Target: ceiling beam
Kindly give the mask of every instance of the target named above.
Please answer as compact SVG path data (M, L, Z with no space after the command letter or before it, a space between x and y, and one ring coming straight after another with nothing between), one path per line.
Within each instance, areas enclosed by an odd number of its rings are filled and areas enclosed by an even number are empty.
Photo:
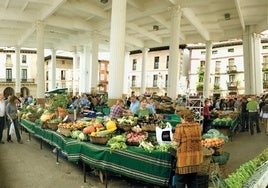
M235 2L236 9L238 13L240 21L243 31L245 31L245 24L242 12L241 7L240 0L234 0Z
M205 28L197 17L194 13L192 9L188 8L182 8L183 15L197 30L200 35L207 41L211 40L210 39L209 33L207 29Z
M134 0L128 0L127 3L136 8L142 11L144 11L144 4L139 2L140 1Z
M133 23L127 23L126 26L128 28L134 30L134 31L143 35L149 38L150 38L155 41L159 43L162 43L162 39L156 35L151 32L148 31L142 27L140 27L137 25Z
M68 2L65 6L69 8L70 9L75 9L79 11L83 11L83 12L88 14L92 14L101 18L108 19L109 17L109 13L104 11L103 10L103 9L99 7L92 4L79 1L80 2Z
M53 4L51 5L50 5L49 9L45 10L46 11L41 12L41 16L40 17L36 19L36 21L38 20L42 21L44 20L53 14L62 4L66 2L66 0L53 0ZM21 45L22 45L25 40L27 40L28 37L30 37L30 35L34 33L36 29L36 25L34 23L20 38L18 42L19 47Z

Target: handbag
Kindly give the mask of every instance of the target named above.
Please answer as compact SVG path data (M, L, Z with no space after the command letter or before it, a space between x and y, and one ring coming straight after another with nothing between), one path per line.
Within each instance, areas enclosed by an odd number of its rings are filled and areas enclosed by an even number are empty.
M262 118L268 118L268 113L263 113L262 116Z
M169 143L171 142L173 138L172 127L170 123L168 121L166 124L166 127L163 129L157 126L156 127L156 135L157 141L159 144L162 143Z

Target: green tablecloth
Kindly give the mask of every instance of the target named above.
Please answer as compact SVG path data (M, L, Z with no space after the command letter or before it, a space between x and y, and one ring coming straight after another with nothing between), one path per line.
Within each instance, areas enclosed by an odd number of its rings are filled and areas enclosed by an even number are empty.
M168 153L155 151L150 153L146 151L141 148L129 146L126 150L115 150L111 152L109 147L103 145L93 144L89 142L81 142L64 136L54 131L46 129L43 129L39 126L31 122L22 119L21 122L22 126L38 137L52 145L62 150L63 153L67 156L68 160L72 161L76 161L81 160L87 164L93 167L123 175L128 177L150 183L155 185L166 186L169 184L170 174L171 176L172 170L171 164L172 162L172 156Z

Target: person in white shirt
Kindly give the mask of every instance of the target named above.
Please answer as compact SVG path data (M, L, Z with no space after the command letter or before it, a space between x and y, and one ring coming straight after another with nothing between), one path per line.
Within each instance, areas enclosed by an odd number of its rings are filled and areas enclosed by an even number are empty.
M0 94L0 144L4 144L5 142L2 140L4 127L5 125L5 111L6 101L4 100L4 96L1 92Z

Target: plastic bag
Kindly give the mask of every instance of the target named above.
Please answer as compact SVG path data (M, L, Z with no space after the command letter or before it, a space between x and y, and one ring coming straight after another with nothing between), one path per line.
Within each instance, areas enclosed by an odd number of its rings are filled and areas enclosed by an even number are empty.
M169 143L171 142L173 138L172 127L170 123L168 121L166 124L167 126L163 129L157 126L156 129L156 135L157 141L159 144L162 143Z
M14 123L13 122L10 124L9 135L13 134L11 133L14 132L15 128L14 127Z

